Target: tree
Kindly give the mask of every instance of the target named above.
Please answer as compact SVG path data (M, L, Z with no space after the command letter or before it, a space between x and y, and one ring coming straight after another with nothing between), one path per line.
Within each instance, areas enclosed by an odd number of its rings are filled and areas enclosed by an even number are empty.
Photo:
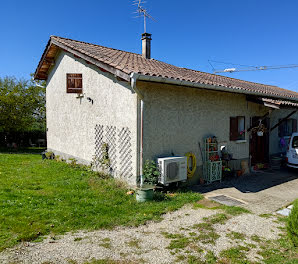
M45 121L45 82L35 82L32 80L18 79L14 77L5 77L0 79L0 132L4 132L8 133L15 132L26 132L34 130L45 131L46 126Z

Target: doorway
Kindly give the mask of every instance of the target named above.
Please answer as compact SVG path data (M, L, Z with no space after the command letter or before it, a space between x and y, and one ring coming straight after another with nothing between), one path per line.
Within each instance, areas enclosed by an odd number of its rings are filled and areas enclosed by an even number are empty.
M258 136L257 132L256 131L252 131L250 135L250 147L251 165L255 165L259 163L266 164L264 163L269 163L269 137L270 119L266 118L262 120L262 124L267 128L267 131L263 133L263 136ZM262 118L257 116L251 118L251 127L257 127L259 124L259 120Z

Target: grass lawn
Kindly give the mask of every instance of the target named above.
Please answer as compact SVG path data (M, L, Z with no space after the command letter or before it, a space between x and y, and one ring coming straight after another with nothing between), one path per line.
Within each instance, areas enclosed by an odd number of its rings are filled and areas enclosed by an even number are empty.
M49 234L53 236L69 231L73 231L81 229L92 230L103 228L112 228L118 225L136 226L148 220L159 220L162 214L179 208L187 203L192 203L202 198L201 194L189 192L182 192L172 196L166 196L164 200L144 203L137 203L134 196L126 195L127 190L123 184L112 179L102 179L95 173L82 168L73 168L66 163L47 160L42 160L40 155L28 154L0 154L0 251L21 241L36 241Z

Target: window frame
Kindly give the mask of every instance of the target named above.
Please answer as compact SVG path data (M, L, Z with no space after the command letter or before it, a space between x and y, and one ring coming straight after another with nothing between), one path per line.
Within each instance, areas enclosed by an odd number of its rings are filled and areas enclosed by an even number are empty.
M233 116L235 117L230 117L230 141L234 141L245 140L245 133L246 135L245 127L246 123L245 120L245 116ZM243 117L244 125L244 129L240 131L240 126L239 128L240 121Z
M292 133L297 132L297 119L292 118L288 118L279 124L278 129L278 137L282 138L283 137L288 137L292 135ZM288 122L291 122L291 126L292 130L287 133L283 133L286 131L284 130L289 130L288 127ZM287 129L284 129L285 126L287 126ZM279 119L279 123L281 120L282 119Z
M66 93L71 93L82 94L83 92L83 77L82 73L66 73ZM73 82L73 84L70 83ZM71 87L72 86L74 87Z

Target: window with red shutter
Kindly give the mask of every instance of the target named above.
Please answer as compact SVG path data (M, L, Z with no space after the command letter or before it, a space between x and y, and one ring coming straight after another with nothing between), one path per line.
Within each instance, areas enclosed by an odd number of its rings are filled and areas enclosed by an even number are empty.
M72 74L68 73L67 72L66 77L67 93L82 93L83 86L82 79L82 74Z
M237 117L230 117L230 141L234 141L238 139L238 121Z
M230 141L243 140L245 139L245 117L243 116L238 116L236 117L230 117Z

